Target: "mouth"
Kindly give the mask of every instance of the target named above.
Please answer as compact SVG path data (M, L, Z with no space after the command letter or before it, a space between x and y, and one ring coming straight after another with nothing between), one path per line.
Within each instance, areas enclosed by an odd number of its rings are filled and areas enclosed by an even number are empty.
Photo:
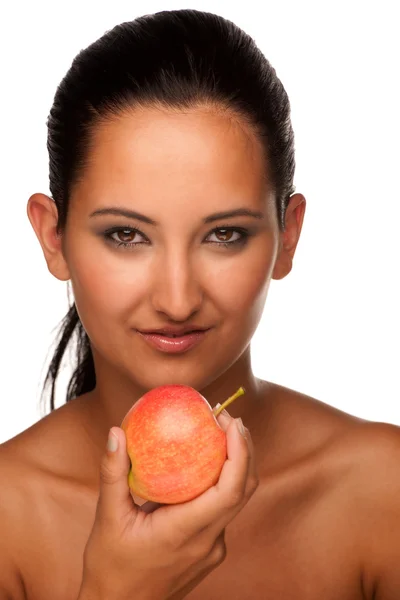
M193 330L183 333L172 334L160 332L149 332L145 334L148 335L156 335L165 337L170 338L181 338L186 336L189 335L197 333L202 333L209 330Z
M146 333L138 331L141 337L152 347L162 352L173 353L180 353L185 352L197 346L206 336L210 329L205 330L195 330L189 331L184 334L177 334L153 332Z
M139 333L147 335L162 335L166 337L176 338L195 333L200 333L208 330L212 327L206 327L195 324L191 325L193 326L187 325L182 327L168 326L163 327L153 330L137 330Z

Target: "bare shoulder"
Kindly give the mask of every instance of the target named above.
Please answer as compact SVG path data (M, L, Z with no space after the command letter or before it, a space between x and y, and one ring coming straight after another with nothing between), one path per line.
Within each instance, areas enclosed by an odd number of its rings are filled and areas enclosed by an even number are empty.
M87 464L82 432L77 430L77 420L73 419L69 408L65 406L53 412L13 438L0 445L0 481L7 481L7 486L2 486L0 516L1 522L0 549L0 599L25 600L29 597L43 598L48 597L75 597L81 577L81 555L79 549L84 547L91 529L98 492L92 490L76 465ZM13 578L3 584L3 556L5 556ZM8 594L2 596L2 583ZM60 539L64 540L60 547Z
M360 567L360 583L364 598L370 600L392 600L400 598L400 427L394 424L366 420L347 413L309 396L281 387L281 393L285 399L283 405L287 407L286 413L290 427L294 432L296 423L306 423L301 435L292 436L294 443L306 445L312 438L310 454L316 459L311 462L316 465L326 481L326 488L329 492L330 511L337 516L335 536L342 540L341 545L347 545L349 550L348 559L356 557Z
M400 427L390 423L364 420L337 409L321 401L286 388L281 388L288 406L293 412L293 420L300 418L308 423L300 439L312 436L319 441L310 447L316 448L314 461L327 483L325 488L335 492L329 495L330 509L336 516L336 527L335 536L342 540L340 545L349 547L348 560L355 558L360 567L360 580L363 596L366 600L393 600L400 597Z
M24 537L24 515L27 509L23 499L23 482L20 462L1 443L0 448L0 479L1 483L0 504L0 596L6 600L22 600L26 598L22 576L19 563L19 546Z
M62 485L62 481L67 482L73 478L74 468L81 463L88 449L87 435L81 421L75 416L74 403L70 402L58 408L3 444L4 452L14 460L19 462L21 466L29 475L29 484L36 487L39 482L41 487L46 480L51 480L51 485Z
M379 422L366 422L347 439L340 450L352 456L351 477L348 478L345 490L348 495L348 502L351 507L353 533L356 539L363 566L362 578L365 597L377 600L393 600L400 597L400 427L394 424Z
M16 600L28 598L27 573L36 571L40 563L40 557L48 535L46 523L50 514L50 498L59 495L57 478L51 477L48 462L52 445L51 440L53 428L48 426L48 421L43 420L36 423L0 445L0 480L8 484L1 487L0 524L1 531L0 542L0 598Z
M271 419L272 426L269 435L270 439L276 438L276 446L283 445L285 450L279 448L286 461L296 461L303 456L313 456L317 462L322 461L322 455L329 453L333 461L342 447L344 451L348 440L353 438L354 431L363 430L363 425L370 422L339 409L316 398L280 385L273 384L273 403L277 407ZM290 453L286 460L286 452Z

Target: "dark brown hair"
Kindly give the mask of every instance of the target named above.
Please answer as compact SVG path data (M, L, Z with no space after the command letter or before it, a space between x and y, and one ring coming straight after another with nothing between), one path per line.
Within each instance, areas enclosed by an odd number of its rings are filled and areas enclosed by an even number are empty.
M290 116L290 103L286 92L274 69L249 35L230 21L211 13L184 9L150 14L116 26L78 54L57 89L48 120L48 139L50 192L58 210L57 230L61 235L65 228L71 189L83 174L93 129L100 120L111 118L130 106L160 105L171 108L188 108L207 103L234 111L239 117L252 125L266 150L268 174L275 190L277 213L281 232L285 227L285 213L290 197L294 192L293 180L295 168L294 137ZM68 385L66 401L92 390L96 384L94 362L89 340L80 320L74 302L60 324L57 346L44 381L42 400L47 386L51 384L50 413L54 408L55 387L63 357L72 338L76 337L76 366Z

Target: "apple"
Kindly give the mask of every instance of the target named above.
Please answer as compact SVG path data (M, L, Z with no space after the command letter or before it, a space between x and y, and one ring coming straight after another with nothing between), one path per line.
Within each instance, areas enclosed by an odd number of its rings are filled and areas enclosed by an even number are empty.
M124 417L121 426L126 435L127 451L131 464L128 476L128 485L133 494L143 499L163 504L174 504L189 501L201 494L217 482L227 456L226 435L216 419L219 413L237 398L245 393L245 389L241 387L217 409L213 409L205 398L200 393L190 386L174 384L156 387L143 395L132 407Z

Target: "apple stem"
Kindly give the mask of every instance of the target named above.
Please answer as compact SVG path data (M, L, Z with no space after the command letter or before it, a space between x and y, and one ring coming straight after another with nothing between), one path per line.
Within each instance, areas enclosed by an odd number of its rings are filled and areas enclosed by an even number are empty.
M230 397L217 409L214 408L213 411L214 416L216 417L228 406L233 402L240 396L244 394L245 394L245 388L241 387Z

